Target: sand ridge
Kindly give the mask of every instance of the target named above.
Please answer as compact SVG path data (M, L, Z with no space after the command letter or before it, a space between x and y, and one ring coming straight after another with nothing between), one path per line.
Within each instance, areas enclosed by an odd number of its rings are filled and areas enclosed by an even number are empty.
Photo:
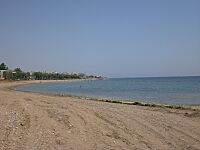
M158 149L163 150L176 149L180 150L184 149L195 150L200 149L200 114L199 110L191 110L187 109L183 110L157 107L151 107L128 105L109 103L79 99L74 97L62 97L51 95L47 95L36 93L29 93L16 91L8 89L8 87L30 83L39 83L39 81L22 81L18 82L0 82L0 150L9 149L17 150L26 149L71 149L80 150L109 149Z

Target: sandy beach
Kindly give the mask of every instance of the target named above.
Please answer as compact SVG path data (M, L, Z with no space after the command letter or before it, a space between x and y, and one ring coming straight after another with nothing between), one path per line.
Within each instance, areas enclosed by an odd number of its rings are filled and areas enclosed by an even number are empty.
M180 109L174 109L162 107L154 107L130 105L123 104L107 103L98 101L84 100L73 97L64 97L53 95L35 93L21 92L9 89L9 87L30 83L40 83L40 81L20 81L18 82L0 82L0 149L5 150L9 149L16 150L21 150L25 149L30 150L52 150L56 149L65 150L93 150L97 149L100 150L104 149L123 150L143 149L144 150L150 149L169 150L173 149L180 150L195 150L200 149L200 110Z

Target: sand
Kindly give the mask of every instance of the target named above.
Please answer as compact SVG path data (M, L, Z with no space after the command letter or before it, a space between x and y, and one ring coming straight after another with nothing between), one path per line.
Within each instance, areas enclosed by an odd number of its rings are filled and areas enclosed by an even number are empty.
M77 150L100 150L104 149L123 150L143 149L146 150L151 149L166 150L173 149L182 150L186 149L191 150L195 150L200 149L200 114L199 110L181 109L173 109L160 107L137 106L133 105L119 104L102 102L87 100L83 100L73 97L63 97L52 95L48 95L36 93L21 92L8 89L8 87L22 84L38 82L40 81L21 81L17 82L0 82L0 149L2 150L6 149L19 150L27 149L28 150L52 150L56 149Z

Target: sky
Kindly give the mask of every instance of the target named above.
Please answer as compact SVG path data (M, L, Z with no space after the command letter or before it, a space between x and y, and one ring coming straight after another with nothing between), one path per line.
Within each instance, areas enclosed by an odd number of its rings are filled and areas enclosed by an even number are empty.
M187 76L200 75L200 0L27 0L0 0L0 63L4 62L12 69L19 67L26 71L48 71L71 72L78 72L109 77L142 77L175 76Z

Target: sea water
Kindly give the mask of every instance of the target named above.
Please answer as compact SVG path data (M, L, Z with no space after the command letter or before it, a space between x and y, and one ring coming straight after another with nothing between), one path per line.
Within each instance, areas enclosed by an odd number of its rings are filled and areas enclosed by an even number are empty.
M40 84L26 85L18 87L17 90L25 91L38 92L58 94L67 94L81 96L93 97L101 99L123 100L126 101L138 101L151 103L172 104L200 104L200 77L153 77L149 78L114 78L103 80L89 80L70 82L59 82Z

